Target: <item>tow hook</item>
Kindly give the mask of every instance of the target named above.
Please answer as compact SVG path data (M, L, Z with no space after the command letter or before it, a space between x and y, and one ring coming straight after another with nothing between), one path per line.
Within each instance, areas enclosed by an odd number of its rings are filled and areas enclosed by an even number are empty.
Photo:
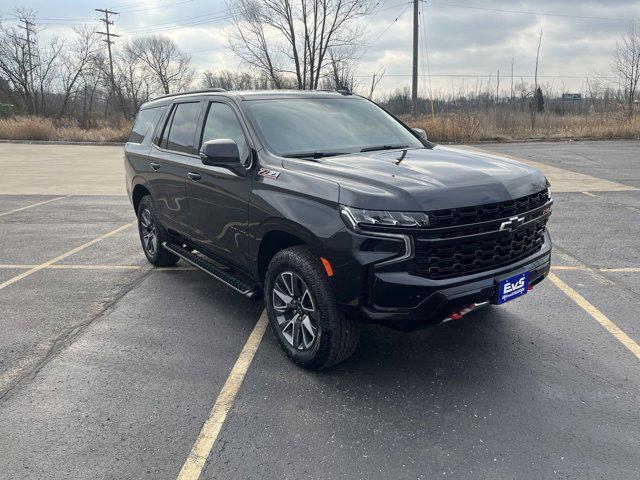
M444 322L456 320L460 320L464 316L469 313L480 308L487 306L491 302L473 303L467 307L459 311L454 312L444 319Z

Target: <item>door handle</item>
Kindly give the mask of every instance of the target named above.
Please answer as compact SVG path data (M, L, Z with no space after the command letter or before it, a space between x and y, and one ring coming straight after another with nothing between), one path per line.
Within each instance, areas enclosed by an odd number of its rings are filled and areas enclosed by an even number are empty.
M198 181L202 178L200 174L192 172L188 172L187 174L188 178L194 181Z
M153 170L159 170L161 166L160 164L152 162L149 163L149 164Z

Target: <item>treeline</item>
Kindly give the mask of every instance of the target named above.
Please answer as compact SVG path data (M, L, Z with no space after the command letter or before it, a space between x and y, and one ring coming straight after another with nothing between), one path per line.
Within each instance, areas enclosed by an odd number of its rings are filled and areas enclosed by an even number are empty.
M94 27L73 26L73 35L64 41L54 37L45 42L37 26L37 19L33 13L22 11L15 25L0 21L0 104L6 104L1 112L9 112L8 104L12 105L11 111L16 114L35 115L57 119L72 118L83 128L91 128L101 120L118 121L131 118L142 103L155 96L188 89L193 84L194 72L190 57L179 49L172 40L161 36L144 36L121 42L109 58L103 38ZM31 26L28 40L19 23Z

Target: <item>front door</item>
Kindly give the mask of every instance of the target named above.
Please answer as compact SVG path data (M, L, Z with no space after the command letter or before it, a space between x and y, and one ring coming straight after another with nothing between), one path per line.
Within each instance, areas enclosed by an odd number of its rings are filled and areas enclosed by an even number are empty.
M186 187L188 200L190 224L193 238L208 251L225 259L229 262L244 268L248 267L248 241L247 237L248 205L251 182L251 175L243 172L235 172L223 167L205 165L199 160L191 165L188 175ZM241 161L246 165L250 165L250 150L244 129L234 108L229 104L215 101L209 103L203 125L202 133L199 140L198 148L206 141L217 139L232 139L238 144Z
M201 102L190 101L174 103L163 127L159 132L149 155L152 172L149 181L155 205L162 225L168 229L188 236L189 230L186 194L186 180L188 167L196 158L195 140L198 122L202 106Z

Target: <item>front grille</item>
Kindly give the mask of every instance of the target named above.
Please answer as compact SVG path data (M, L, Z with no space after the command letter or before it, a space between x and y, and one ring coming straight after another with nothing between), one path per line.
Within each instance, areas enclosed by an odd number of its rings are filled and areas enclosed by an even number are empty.
M546 189L534 194L522 197L510 201L494 203L485 205L459 208L447 209L428 212L431 227L442 227L463 225L518 215L539 207L545 204L550 200L549 191Z
M457 223L444 227L440 223L436 229L429 228L414 234L415 254L412 267L413 274L435 279L454 277L476 273L502 267L516 262L536 253L542 248L547 221L550 214L548 193L546 190L540 193L509 202L491 205L491 210L487 206L473 207L478 215L475 222L463 226ZM525 220L523 226L511 231L499 231L500 224L516 214ZM496 207L513 205L514 210L502 210L502 214L494 219L487 218ZM522 211L519 207L525 202L533 207ZM537 199L547 199L541 202Z

